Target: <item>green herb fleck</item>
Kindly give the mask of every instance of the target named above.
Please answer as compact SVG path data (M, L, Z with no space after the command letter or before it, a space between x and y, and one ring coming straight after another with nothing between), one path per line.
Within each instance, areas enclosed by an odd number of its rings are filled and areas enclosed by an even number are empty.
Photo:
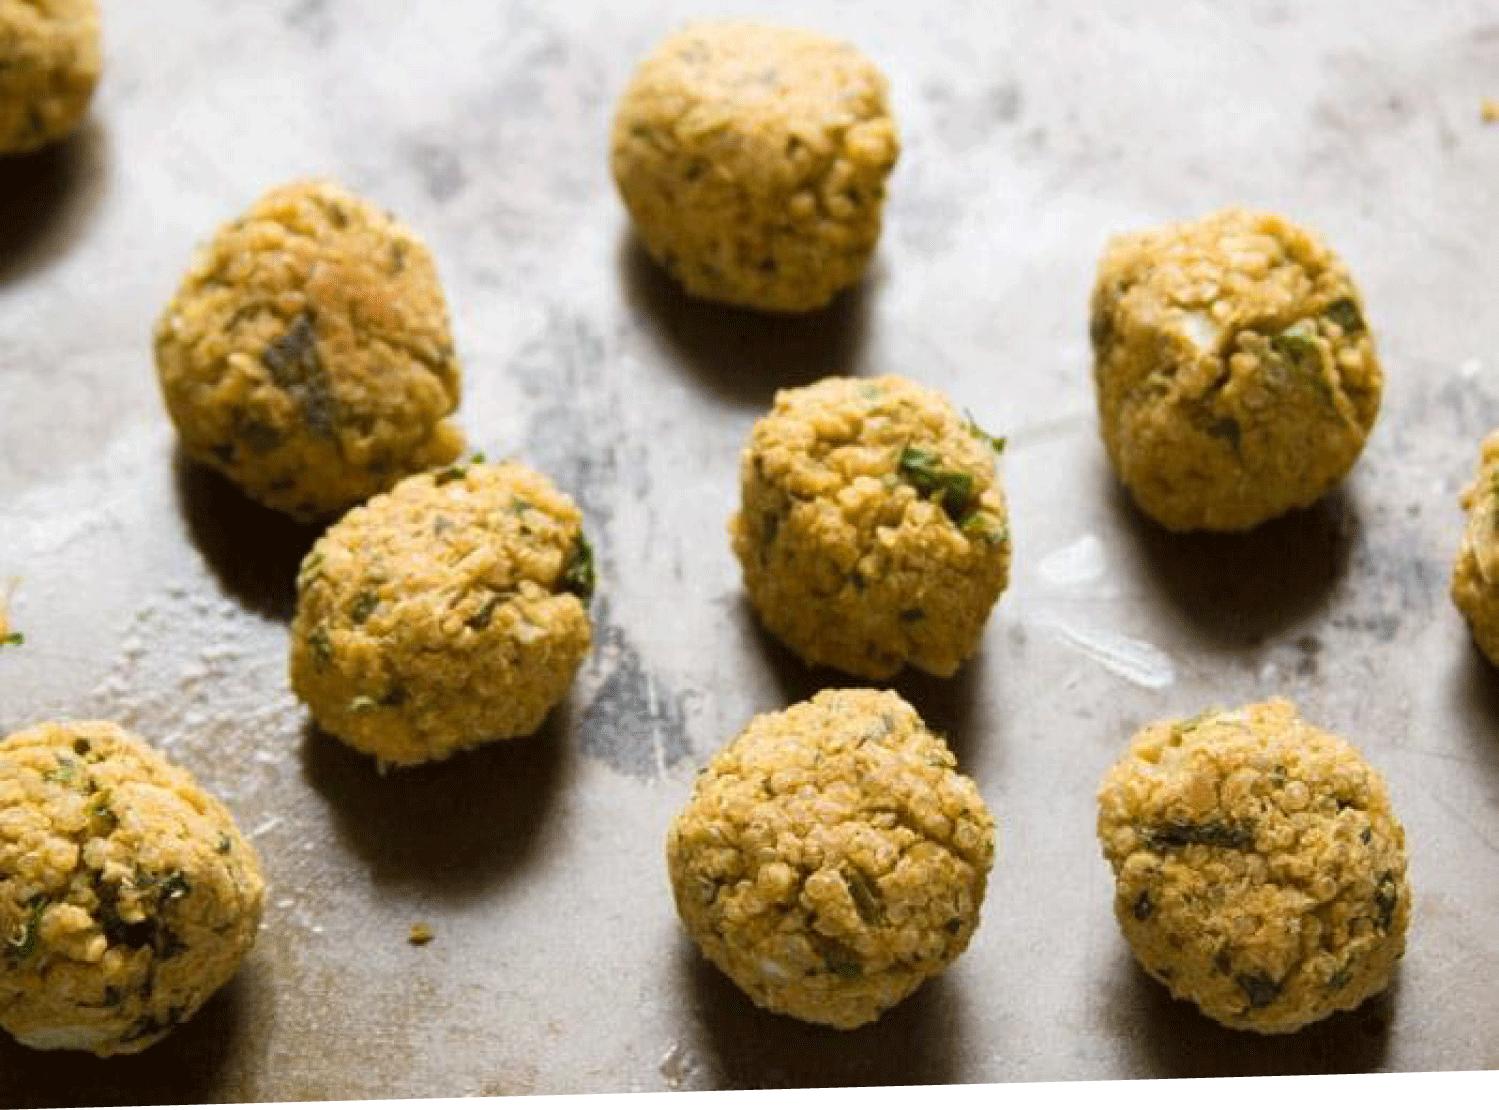
M1359 309L1354 300L1350 298L1342 298L1333 302L1323 310L1322 315L1337 325L1345 335L1350 335L1363 331L1366 326Z
M27 903L30 912L17 934L7 941L7 955L16 960L24 960L32 956L38 942L41 919L49 903L48 897L42 893L32 897Z
M1213 438L1223 439L1229 442L1233 450L1237 452L1240 448L1242 432L1238 421L1231 417L1224 416L1213 419L1205 428L1206 433Z
M883 926L887 921L882 902L877 886L859 869L853 866L845 866L840 873L848 889L856 911L861 920L867 925L874 927Z
M1352 980L1352 970L1346 966L1335 971L1327 983L1327 988L1331 991L1339 991L1348 985Z
M374 590L364 589L356 596L349 610L350 619L356 624L361 624L369 618L379 606L379 596Z
M314 655L317 666L321 669L331 662L333 653L330 639L324 627L318 626L307 636L307 642Z
M221 833L215 847L216 851L221 854L226 854L231 850L232 842L230 836L226 833Z
M966 515L959 523L960 530L966 535L980 537L993 546L1002 545L1009 537L1008 529L989 514L975 509Z
M434 477L434 485L441 486L451 482L464 479L467 474L467 466L463 464L453 464L437 472Z
M160 897L164 900L176 899L185 896L191 892L191 885L184 875L179 871L174 871L162 879L160 885Z
M1277 999L1281 990L1280 985L1261 970L1237 975L1235 981L1248 1000L1250 1009L1258 1009L1269 1005Z
M1007 441L1005 437L994 436L983 429L977 422L970 412L965 409L965 415L967 419L967 428L971 435L989 445L996 454L1003 454L1007 445Z
M973 476L964 472L940 469L941 459L937 454L907 445L902 451L899 459L898 471L918 492L941 506L953 522L961 527L973 514L976 507L975 482Z
M330 384L318 351L314 314L305 310L293 322L286 332L269 343L262 351L261 362L269 370L275 386L296 398L303 422L312 432L326 436L332 435L334 401L330 394Z
M944 930L950 935L954 936L958 935L962 928L962 918L954 917L947 920L943 926Z
M476 631L482 631L489 626L496 610L502 604L505 595L494 593L475 614L465 621L466 627Z
M531 510L535 507L532 503L522 498L517 497L512 499L508 510L518 515L523 514Z
M1194 845L1237 850L1243 850L1252 846L1254 841L1253 830L1246 826L1231 825L1216 821L1198 824L1173 820L1143 831L1148 849L1158 852L1168 851Z
M561 578L562 588L586 601L592 597L596 583L596 578L593 552L587 540L580 532L575 541L570 558Z
M1398 890L1391 872L1387 871L1381 874L1374 896L1373 901L1377 914L1375 921L1376 927L1383 932L1388 932L1393 920L1398 901Z
M1216 716L1218 710L1209 710L1197 714L1191 717L1175 723L1171 727L1171 732L1174 737L1185 736Z
M484 464L487 460L486 454L481 451L471 453L470 460L470 465L479 465Z
M78 767L73 760L63 756L57 756L57 767L43 773L42 778L47 781L58 783L67 786L72 786L76 784Z
M304 558L300 566L296 584L299 592L306 590L312 581L321 571L324 560L323 553L316 551L312 551Z
M25 637L22 632L14 631L0 637L0 647L11 646L22 646L25 642Z

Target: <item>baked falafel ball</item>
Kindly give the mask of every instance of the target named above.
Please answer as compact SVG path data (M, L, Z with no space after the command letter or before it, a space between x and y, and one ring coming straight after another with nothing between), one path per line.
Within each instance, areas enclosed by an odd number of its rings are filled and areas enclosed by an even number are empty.
M0 155L27 153L62 139L76 129L86 113L101 72L102 60L100 19L96 0L0 0Z
M299 181L271 190L238 219L221 229L197 259L155 328L156 361L165 401L188 456L223 473L254 500L305 521L328 517L391 486L405 475L450 462L462 452L462 435L444 419L460 402L461 374L450 336L447 310L433 259L411 231L379 209L331 181Z
M261 918L264 886L256 854L224 806L142 740L109 721L42 723L0 740L0 1026L32 1049L84 1049L100 1056L141 1052L191 1017L231 977L255 941Z
M530 735L567 692L591 641L588 600L594 584L593 562L577 509L546 477L517 463L487 464L478 461L410 477L342 517L318 540L301 565L290 655L290 683L324 730L377 759L382 768L439 760L486 741Z
M1104 253L1092 298L1091 329L1101 430L1110 463L1143 512L1171 531L1241 531L1322 498L1349 470L1360 454L1379 407L1383 379L1358 292L1342 262L1316 237L1277 215L1230 208L1194 222L1113 237Z
M1467 513L1467 524L1454 566L1450 586L1451 599L1467 620L1475 642L1492 663L1499 666L1499 431L1494 431L1483 441L1477 475L1461 494L1461 506Z
M851 46L804 31L739 22L694 23L668 38L640 65L618 104L613 130L611 166L617 187L646 251L695 297L756 309L789 312L817 309L860 279L879 239L885 182L899 155L899 140L886 100L886 81L876 67Z
M743 569L746 592L766 627L808 664L829 666L868 679L887 679L907 664L937 675L948 676L976 652L988 614L1007 583L1010 552L1006 508L993 456L1001 445L958 414L941 394L897 376L866 379L834 378L777 393L773 411L755 424L741 460L741 509L730 521L731 542Z
M689 803L669 828L667 866L679 915L703 953L759 1006L809 1022L850 1029L874 1020L962 955L976 927L995 848L994 822L973 780L959 773L947 744L927 729L914 709L892 691L826 690L783 711L759 715L699 774Z
M1402 954L1412 905L1402 828L1391 811L1384 782L1351 745L1301 720L1290 701L1275 699L1240 709L1146 726L1107 776L1099 794L1098 836L1116 878L1115 914L1137 959L1151 976L1225 1026L1264 1033L1285 1033L1357 1005L1385 988Z

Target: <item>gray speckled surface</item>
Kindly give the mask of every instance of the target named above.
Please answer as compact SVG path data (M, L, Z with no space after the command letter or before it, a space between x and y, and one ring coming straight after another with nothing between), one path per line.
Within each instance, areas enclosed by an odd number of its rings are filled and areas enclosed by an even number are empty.
M108 70L89 126L63 150L0 165L0 579L17 578L11 612L28 645L0 654L0 732L49 715L109 714L153 738L227 800L262 852L273 886L262 940L237 979L189 1025L141 1057L105 1062L0 1047L0 1103L90 1104L1499 1067L1499 678L1478 658L1444 590L1462 523L1454 500L1499 412L1499 126L1480 123L1480 100L1499 94L1499 16L1491 3L1131 4L1125 16L1083 4L755 4L764 18L828 29L858 42L888 73L904 141L876 269L861 288L813 319L762 319L685 302L632 248L605 162L611 104L637 57L687 16L750 5L245 0L106 0ZM979 934L961 962L873 1027L840 1035L758 1012L694 955L675 925L660 851L697 766L751 716L837 678L807 672L759 633L743 603L725 533L742 439L777 387L832 373L903 373L945 390L1011 441L1005 461L1017 562L978 659L952 680L898 683L952 743L999 815L1002 843ZM460 417L475 447L543 466L580 501L601 558L596 647L570 700L536 740L381 779L369 762L309 730L283 679L293 567L312 538L177 459L150 365L149 330L197 243L270 184L307 173L331 173L403 216L433 247L448 290L468 382ZM1397 989L1355 1013L1277 1040L1226 1032L1172 1001L1134 968L1111 917L1109 876L1093 842L1094 790L1132 729L1145 720L1278 693L1360 745L1386 775L1411 844L1417 915ZM1344 488L1320 506L1237 539L1169 538L1136 515L1109 478L1094 427L1085 305L1106 234L1199 213L1231 200L1279 209L1325 233L1360 280L1387 372L1386 405L1364 458ZM426 949L405 943L416 919L438 934Z

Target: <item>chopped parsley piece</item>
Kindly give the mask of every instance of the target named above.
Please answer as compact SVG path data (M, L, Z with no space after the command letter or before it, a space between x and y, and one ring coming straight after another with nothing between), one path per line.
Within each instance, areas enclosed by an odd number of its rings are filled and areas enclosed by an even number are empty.
M475 614L465 621L465 626L475 631L482 631L490 625L495 611L500 605L504 599L504 595L495 592Z
M1152 851L1161 852L1196 845L1228 849L1245 850L1254 844L1253 830L1247 827L1212 821L1198 824L1173 820L1143 831L1147 847Z
M990 434L981 427L971 413L965 409L965 415L967 419L967 430L976 438L989 445L996 454L1003 454L1007 445L1007 438Z
M67 786L75 785L77 776L77 766L75 762L67 757L57 756L57 767L43 773L42 778L47 781L58 783Z
M886 917L878 888L859 868L852 866L842 868L841 873L859 917L868 926L880 926L886 924Z
M191 892L191 885L183 874L179 871L174 871L161 880L160 896L163 900L179 898L185 896Z
M308 635L307 642L314 655L319 669L327 665L332 660L332 645L325 628L319 626Z
M596 583L594 559L592 550L587 540L580 531L575 542L568 564L564 570L561 580L562 588L586 601L592 597Z
M1333 302L1323 310L1322 315L1337 325L1346 336L1365 330L1365 324L1357 305L1351 298L1342 298Z
M435 486L441 486L451 482L464 479L467 475L468 469L467 465L455 463L437 472L434 477Z
M941 469L941 459L937 454L907 445L901 452L898 465L899 474L922 494L941 506L954 523L962 527L977 514L977 502L974 477L964 472Z
M6 946L8 955L17 960L25 960L32 955L38 942L41 919L50 901L46 895L39 894L32 897L28 903L30 913L18 933L7 941Z
M361 624L371 616L379 606L379 596L374 590L364 589L356 596L349 610L350 619L356 624Z
M232 842L230 837L226 832L220 835L214 850L221 854L227 854L231 849Z
M25 642L25 637L23 633L16 631L0 636L0 647L9 646L22 646Z
M1260 1009L1274 1002L1281 992L1280 985L1262 971L1237 975L1235 981L1248 999L1250 1009Z

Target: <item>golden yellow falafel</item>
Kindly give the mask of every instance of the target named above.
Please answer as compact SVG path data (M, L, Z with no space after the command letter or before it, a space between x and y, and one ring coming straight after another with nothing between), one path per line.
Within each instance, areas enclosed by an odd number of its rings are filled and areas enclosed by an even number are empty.
M100 76L102 63L100 16L95 0L0 0L0 155L26 153L62 139L76 129L86 113Z

